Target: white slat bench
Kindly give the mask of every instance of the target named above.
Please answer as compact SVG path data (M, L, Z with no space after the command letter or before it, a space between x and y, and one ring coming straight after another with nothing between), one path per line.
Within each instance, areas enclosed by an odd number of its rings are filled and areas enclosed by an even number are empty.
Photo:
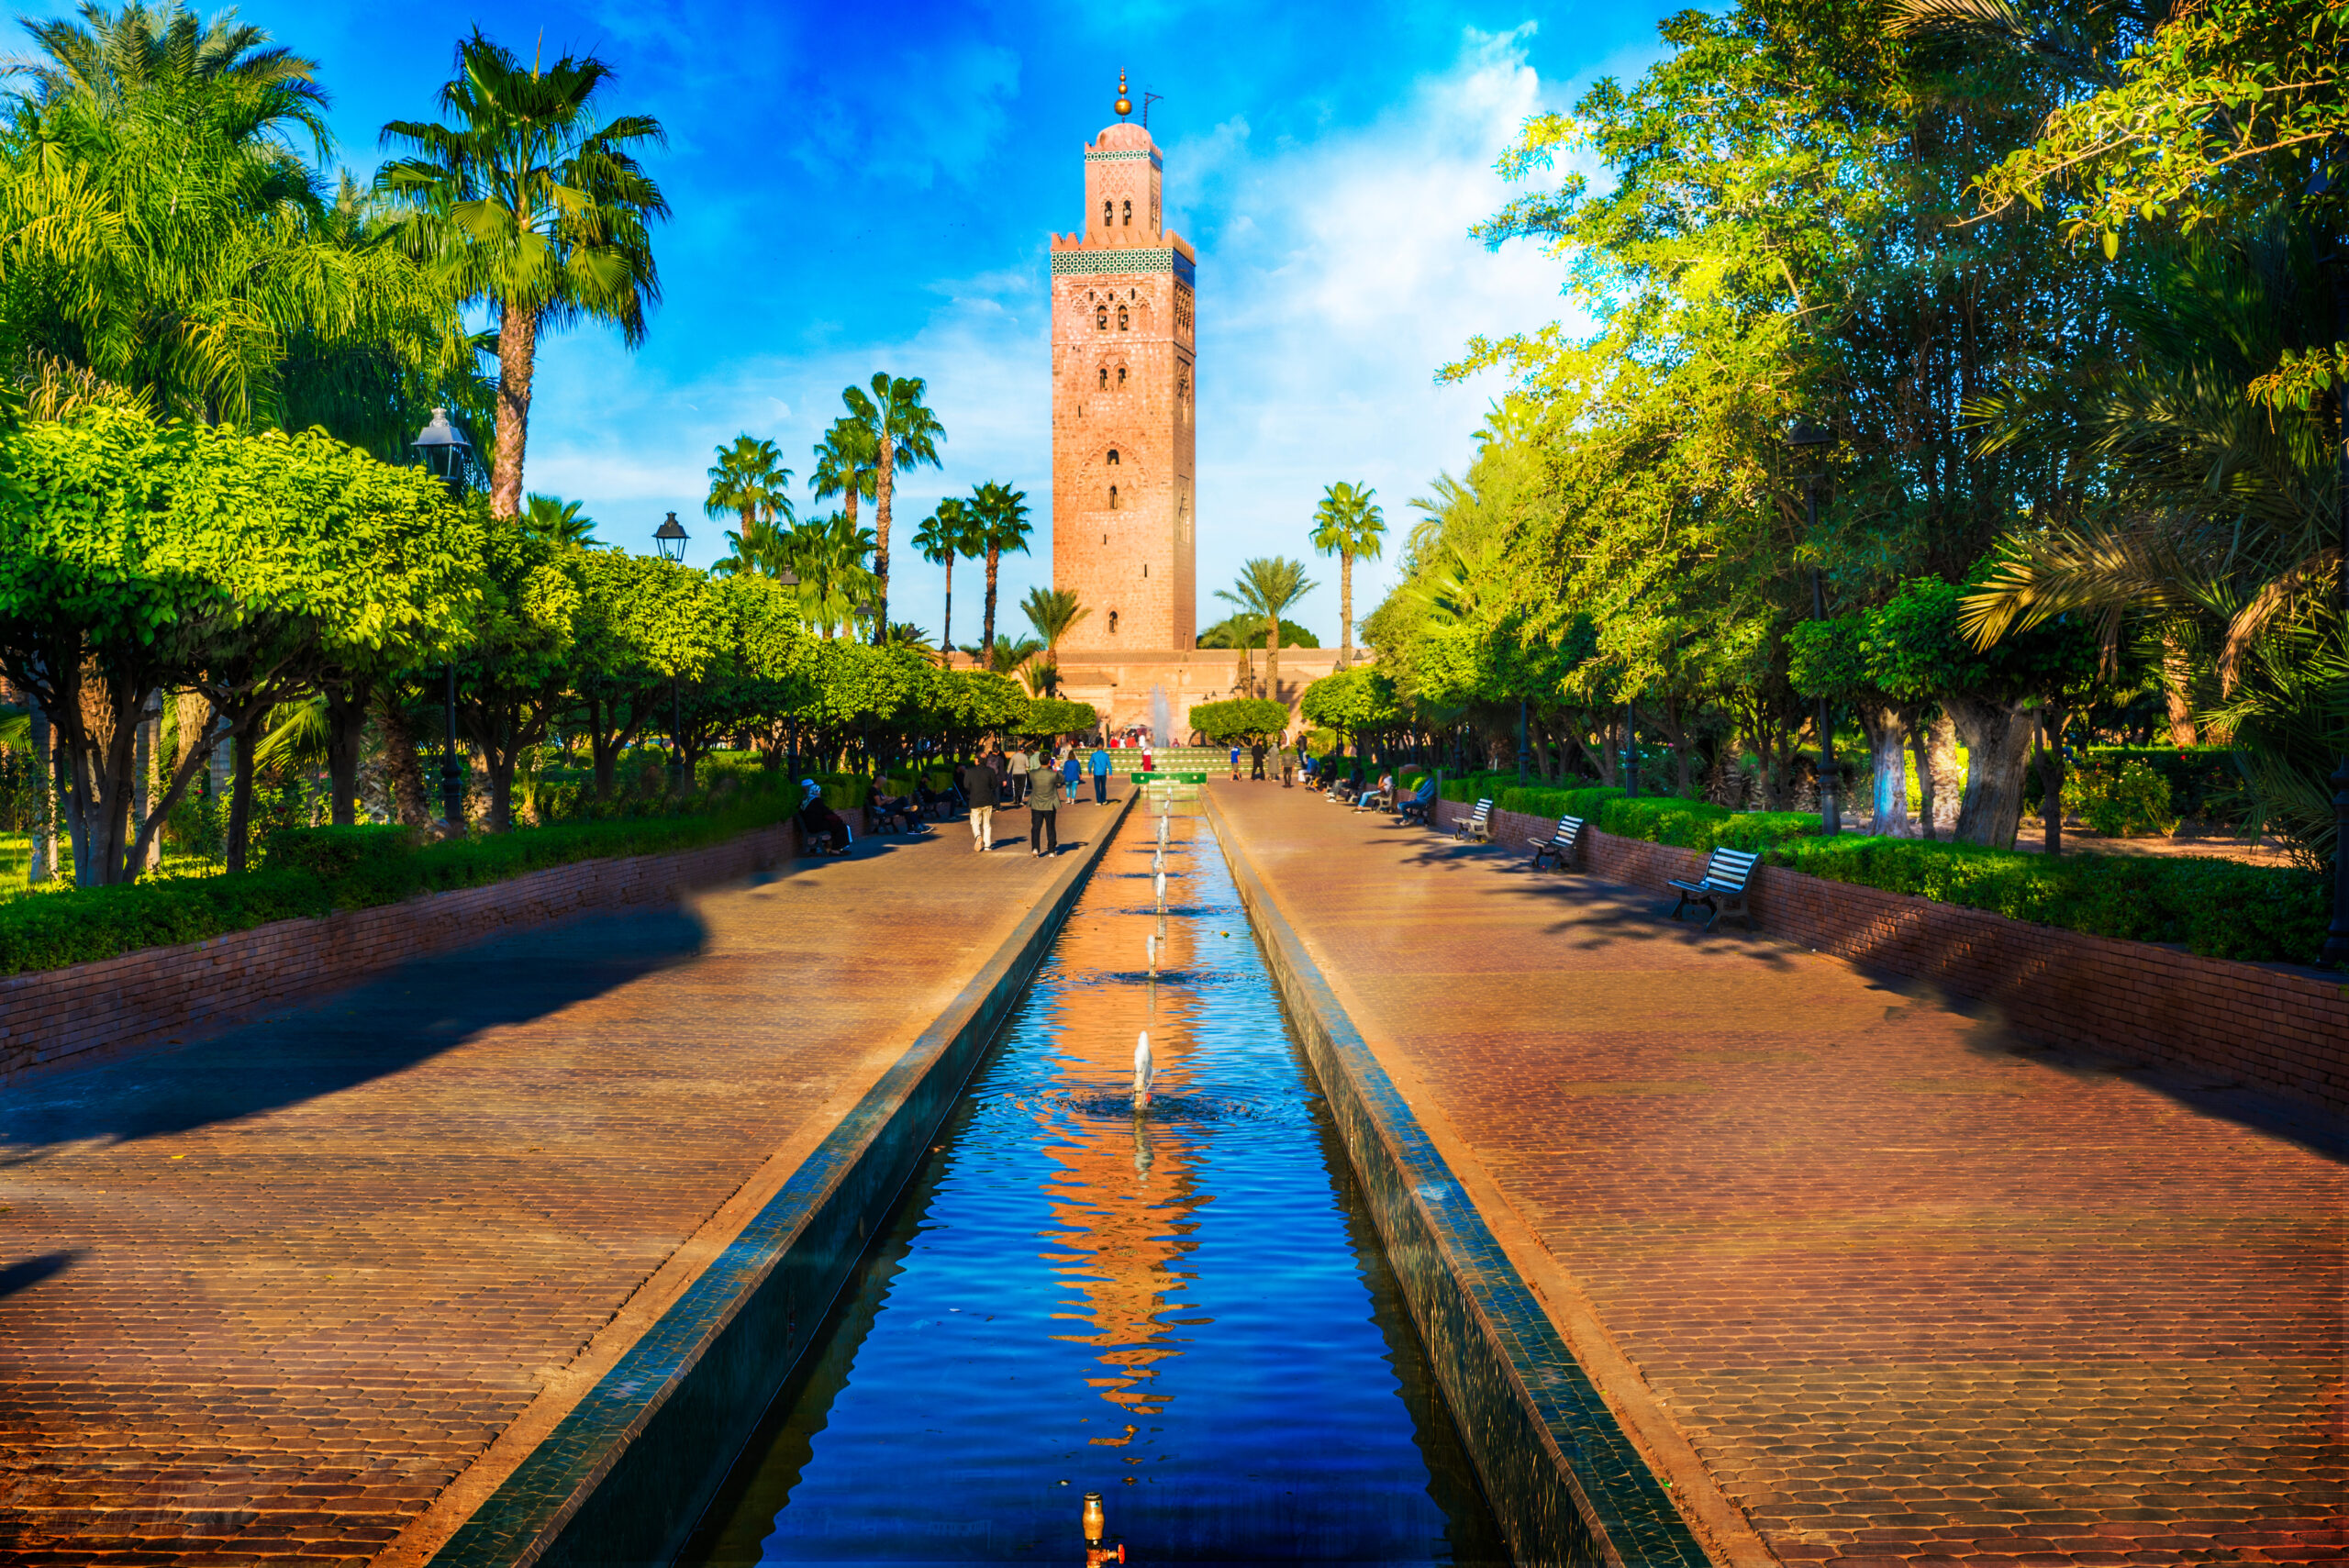
M1489 841L1490 828L1489 817L1493 802L1490 798L1477 800L1470 817L1455 824L1454 834L1456 838L1479 841Z
M1709 931L1723 910L1742 914L1748 931L1755 929L1748 898L1748 887L1758 860L1758 853L1718 848L1710 852L1703 873L1696 883L1671 878L1667 884L1680 894L1671 916L1675 921L1682 917L1682 911L1693 904L1704 906L1709 913L1703 928Z
M1552 839L1537 845L1534 850L1530 869L1540 870L1545 859L1555 859L1561 870L1566 869L1577 851L1585 824L1584 819L1569 815L1561 817L1556 830Z

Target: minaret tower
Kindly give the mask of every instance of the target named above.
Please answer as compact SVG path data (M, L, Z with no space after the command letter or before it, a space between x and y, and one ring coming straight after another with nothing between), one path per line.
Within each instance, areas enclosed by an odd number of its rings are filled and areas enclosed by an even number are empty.
M1132 108L1122 72L1115 108L1119 117L1085 149L1085 223L1078 232L1052 239L1053 439L1052 536L1054 586L1075 591L1089 614L1067 635L1063 652L1103 653L1192 649L1196 639L1195 505L1195 256L1189 245L1162 226L1163 161L1145 127L1126 119Z

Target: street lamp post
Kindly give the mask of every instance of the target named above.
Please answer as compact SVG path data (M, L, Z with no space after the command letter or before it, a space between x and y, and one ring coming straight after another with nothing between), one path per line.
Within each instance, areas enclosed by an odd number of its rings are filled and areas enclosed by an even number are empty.
M1627 796L1635 797L1639 795L1637 739L1635 704L1628 699L1625 704L1625 741L1624 773Z
M1518 784L1521 788L1525 784L1529 760L1528 739L1528 699L1521 695L1517 739L1517 762Z
M462 501L465 489L470 443L450 422L447 408L436 406L431 420L411 443L426 468L447 485L452 501ZM445 824L460 831L463 825L462 782L456 762L456 691L453 660L444 664L444 744L440 784Z
M679 795L684 788L685 770L682 749L681 687L679 676L672 673L672 755L669 770L669 784L672 795ZM690 537L672 510L652 535L660 559L672 562L681 562L685 544Z
M1827 696L1823 693L1817 700L1816 719L1820 741L1818 782L1822 836L1839 836L1841 826L1831 713ZM1788 444L1803 454L1823 458L1838 439L1830 428L1806 422L1798 424L1787 438ZM1806 488L1807 533L1817 543L1819 494L1826 476L1822 471L1802 474ZM1821 574L1815 563L1810 573L1814 620L1827 619Z
M2329 966L2349 966L2349 750L2343 750L2332 778L2335 828L2333 909L2320 960ZM2336 511L2341 562L2336 601L2342 614L2343 640L2349 640L2349 387L2336 382L2332 391L2336 419ZM2337 228L2331 268L2338 340L2349 343L2349 231ZM2336 141L2332 150L2335 160L2349 157L2349 142ZM2343 172L2336 167L2328 177L2338 178Z

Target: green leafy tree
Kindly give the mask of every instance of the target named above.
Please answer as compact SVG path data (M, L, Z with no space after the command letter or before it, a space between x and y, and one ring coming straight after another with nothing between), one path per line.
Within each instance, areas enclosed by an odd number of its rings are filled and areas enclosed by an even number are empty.
M780 538L778 523L785 527L796 521L787 491L793 473L781 465L780 453L774 443L744 434L718 450L718 462L707 471L710 485L705 503L705 515L714 518L731 516L739 519L739 528L727 533L732 548L728 560L729 573L751 569L774 574Z
M999 562L1002 554L1027 552L1030 524L1024 493L991 480L975 487L970 504L978 550L985 562L985 580L981 649L996 647L996 618Z
M1268 699L1241 698L1193 705L1188 722L1209 744L1250 743L1275 739L1285 732L1291 717L1287 705Z
M782 537L778 549L784 565L798 578L797 593L802 617L829 639L852 626L874 597L874 577L865 564L875 543L870 531L857 528L846 515L837 512L825 519L802 521Z
M702 682L729 657L735 628L727 607L744 601L722 595L707 574L680 563L618 550L573 551L561 559L578 589L563 664L567 727L588 739L596 798L612 798L618 757L649 728L666 729L681 684Z
M1350 668L1353 662L1353 606L1352 574L1356 559L1375 559L1380 555L1386 525L1382 509L1375 504L1375 489L1343 481L1328 487L1315 515L1314 547L1323 554L1336 554L1341 560L1341 627L1340 668Z
M245 434L97 408L67 424L29 424L0 439L0 668L47 713L67 778L66 811L79 879L93 885L133 879L156 833L206 761L204 748L187 749L142 819L134 820L136 727L152 694L195 691L209 704L211 737L236 742L240 800L248 801L255 730L271 708L300 698L347 661L431 658L483 600L478 534L429 475L386 465L323 435ZM242 866L240 831L230 833L231 868Z
M922 402L927 391L924 380L875 373L871 380L871 395L852 385L842 390L851 418L868 430L874 454L875 550L874 564L875 641L880 642L886 626L894 484L899 468L942 465L936 448L946 437L942 425Z
M528 64L476 30L457 46L456 76L440 90L440 107L451 124L399 120L384 127L383 144L406 150L378 170L377 189L407 211L400 227L408 252L444 270L454 295L495 308L499 371L491 506L497 517L514 517L521 509L525 452L540 333L585 319L611 323L630 348L643 341L647 308L660 298L650 227L670 214L666 199L638 160L642 148L666 141L660 122L643 114L601 118L599 102L614 73L599 58L564 54L550 65Z

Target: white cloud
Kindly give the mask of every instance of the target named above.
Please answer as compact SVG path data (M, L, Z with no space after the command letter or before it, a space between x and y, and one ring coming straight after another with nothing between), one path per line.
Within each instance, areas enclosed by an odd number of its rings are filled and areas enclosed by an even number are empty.
M1510 198L1492 164L1527 116L1555 102L1524 56L1526 28L1500 35L1468 32L1452 65L1425 78L1375 122L1305 143L1257 148L1241 117L1165 148L1171 224L1200 247L1199 562L1202 624L1219 617L1212 594L1252 554L1309 556L1310 515L1326 484L1350 478L1376 487L1396 547L1414 518L1407 505L1443 469L1461 470L1498 380L1438 387L1432 375L1474 334L1534 329L1562 314L1559 266L1529 245L1488 253L1465 231ZM698 517L711 450L744 428L743 409L760 409L805 481L808 443L838 407L839 388L878 369L926 376L949 437L946 471L908 475L901 487L893 614L938 630L940 573L913 556L906 540L940 495L998 478L1027 490L1035 523L1035 554L1004 565L1004 625L1024 630L1011 606L1030 584L1049 582L1050 439L1044 234L1028 254L932 284L933 304L901 341L841 343L802 354L730 361L692 384L672 384L596 331L554 339L534 428L573 433L533 443L531 485L588 498L607 539L638 546L667 508ZM1299 617L1331 640L1338 624L1337 562L1314 559L1322 584ZM957 570L956 639L975 639L979 572ZM1393 579L1391 559L1357 570L1355 612L1365 616ZM721 555L722 523L696 526L692 560ZM661 450L636 450L614 433L660 428Z

